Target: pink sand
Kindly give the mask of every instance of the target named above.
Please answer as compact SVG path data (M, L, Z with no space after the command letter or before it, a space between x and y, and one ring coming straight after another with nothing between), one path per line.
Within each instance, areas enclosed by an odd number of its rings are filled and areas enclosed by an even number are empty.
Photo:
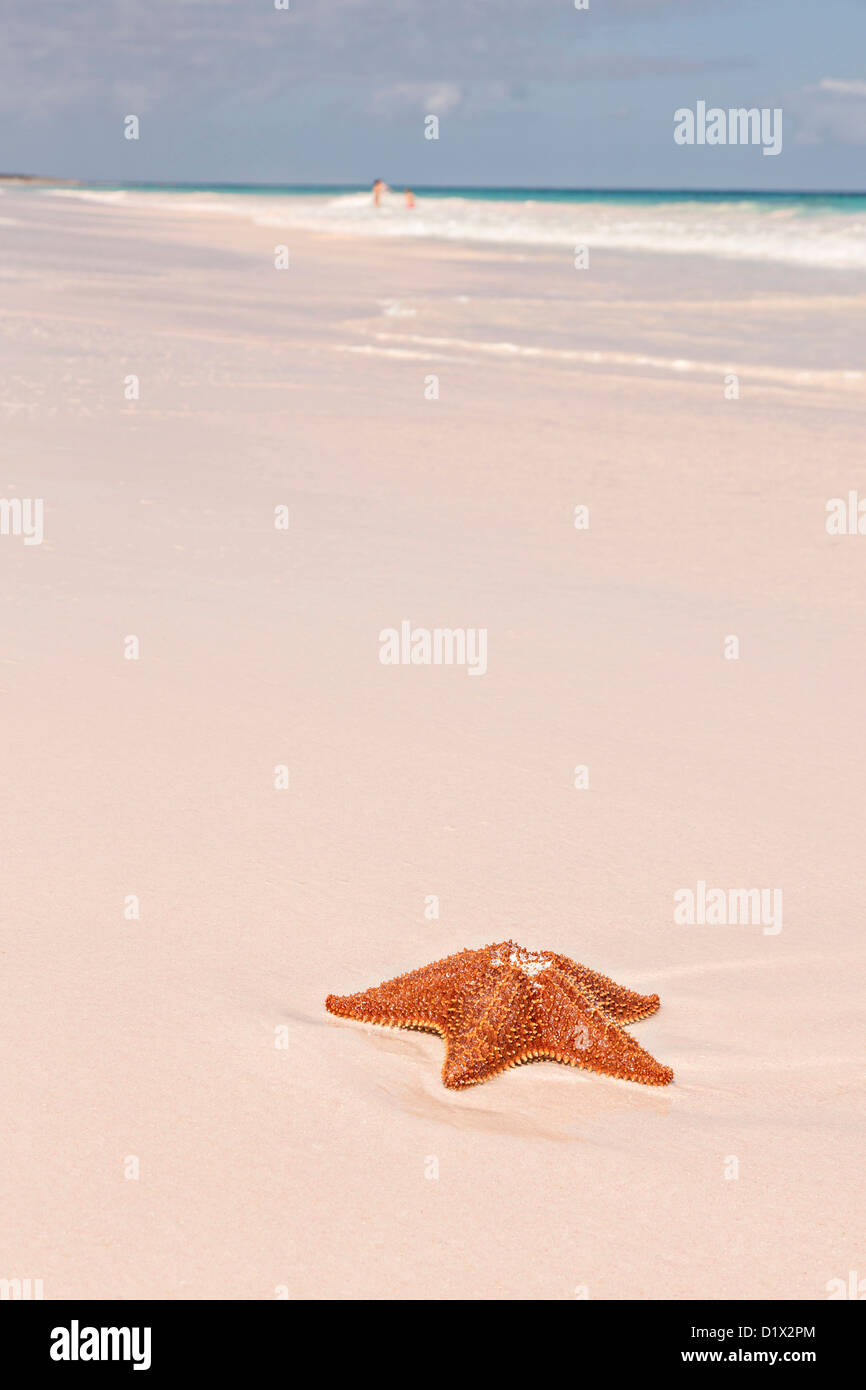
M557 254L291 235L292 270L273 269L274 230L235 219L102 207L18 191L4 196L3 495L45 498L45 543L0 536L4 602L0 710L5 737L2 969L5 1036L0 1276L42 1278L47 1298L826 1298L828 1282L862 1267L865 537L828 537L824 502L865 484L863 385L825 369L820 336L829 322L851 337L866 296L850 278L608 254L582 279ZM462 948L508 937L565 953L663 1002L633 1035L676 1074L670 1088L648 1089L549 1063L521 1068L462 1094L441 1085L442 1040L337 1021L323 1011L325 994L352 992ZM380 665L378 632L402 621L489 631L489 671ZM675 924L674 892L697 885L783 889L784 928ZM715 364L741 374L741 398L728 402ZM140 660L123 659L126 636L140 637ZM128 375L140 377L140 400L123 399ZM578 504L590 507L590 530L573 527ZM574 789L575 765L589 766L589 789ZM740 660L723 658L728 635L740 637ZM124 919L127 895L140 898L140 920ZM289 790L274 789L275 766L289 767ZM279 504L291 513L288 533L272 524ZM562 354L603 347L596 363Z

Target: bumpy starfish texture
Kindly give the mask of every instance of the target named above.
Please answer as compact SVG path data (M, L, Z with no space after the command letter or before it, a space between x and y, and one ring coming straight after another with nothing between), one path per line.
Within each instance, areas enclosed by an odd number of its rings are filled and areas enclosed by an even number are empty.
M442 1077L446 1087L458 1089L477 1084L512 1066L544 1057L643 1084L666 1085L673 1079L673 1071L650 1056L620 1025L647 1017L659 1008L659 996L638 994L564 956L551 952L526 950L512 940L461 952L357 994L326 997L326 1008L334 1015L371 1023L436 1031L447 1041Z

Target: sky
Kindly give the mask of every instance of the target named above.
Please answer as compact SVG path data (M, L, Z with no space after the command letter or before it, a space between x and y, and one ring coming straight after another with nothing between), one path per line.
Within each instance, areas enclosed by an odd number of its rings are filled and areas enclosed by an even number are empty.
M309 184L368 184L379 175L392 184L530 187L866 191L866 0L589 0L589 9L575 9L575 0L288 0L208 0L0 0L0 171L99 181ZM676 145L673 112L702 100L709 106L783 109L783 149L777 157L764 156L760 147ZM139 140L124 139L124 117L139 118ZM439 139L425 139L425 116L438 117Z

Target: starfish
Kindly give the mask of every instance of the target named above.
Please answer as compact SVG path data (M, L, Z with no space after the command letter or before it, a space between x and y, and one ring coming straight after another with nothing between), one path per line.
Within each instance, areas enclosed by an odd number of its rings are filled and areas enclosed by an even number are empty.
M647 1017L659 1008L659 996L638 994L562 955L545 951L529 951L511 940L463 951L359 993L343 996L329 995L324 1003L329 1013L361 1021L438 1032L447 1042L442 1078L446 1087L460 1089L485 1081L510 1067L544 1057L642 1084L668 1085L674 1072L651 1057L620 1025Z

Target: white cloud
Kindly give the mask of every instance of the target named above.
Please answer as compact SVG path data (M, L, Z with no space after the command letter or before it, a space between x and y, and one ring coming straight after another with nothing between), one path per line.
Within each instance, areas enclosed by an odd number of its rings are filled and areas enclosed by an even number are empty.
M805 87L786 103L795 117L797 128L795 140L798 145L809 147L833 141L846 145L859 146L866 145L866 80L826 77L818 82Z
M435 83L403 82L379 89L374 93L371 105L375 113L388 115L404 111L442 115L457 108L463 100L463 90L454 82L442 81Z
M818 90L866 98L866 81L857 79L850 79L824 78L818 85Z

